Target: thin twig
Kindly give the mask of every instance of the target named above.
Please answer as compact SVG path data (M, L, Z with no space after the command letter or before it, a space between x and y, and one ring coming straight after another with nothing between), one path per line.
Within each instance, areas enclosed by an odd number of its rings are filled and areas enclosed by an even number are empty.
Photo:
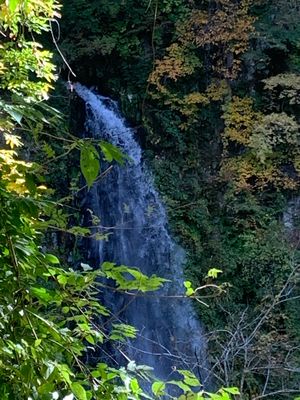
M70 73L75 77L76 77L76 75L73 71L66 59L59 47L55 38L52 26L52 22L55 22L59 27L58 21L55 19L53 19L49 21L50 30L52 38L52 40L55 46L63 61L69 70Z

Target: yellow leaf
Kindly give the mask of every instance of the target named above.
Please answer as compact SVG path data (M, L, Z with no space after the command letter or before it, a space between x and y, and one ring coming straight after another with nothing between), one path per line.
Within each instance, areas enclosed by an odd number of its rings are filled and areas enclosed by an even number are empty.
M21 147L23 143L21 141L19 136L6 133L4 133L5 141L10 147L12 150L15 147Z

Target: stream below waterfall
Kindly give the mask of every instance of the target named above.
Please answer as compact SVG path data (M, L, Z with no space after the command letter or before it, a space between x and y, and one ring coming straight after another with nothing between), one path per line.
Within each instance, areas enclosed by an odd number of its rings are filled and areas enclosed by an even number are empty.
M83 99L86 105L85 128L83 135L107 141L121 148L130 159L125 166L116 165L100 181L95 183L86 196L85 203L101 221L101 226L108 227L109 241L94 241L89 250L100 264L105 261L139 268L144 273L148 275L154 274L173 281L164 285L164 288L147 296L132 297L110 293L105 294L105 305L117 314L118 321L132 325L138 329L137 338L125 344L121 349L128 357L137 363L153 367L155 375L161 379L174 379L178 368L192 370L204 382L207 376L206 345L203 329L193 309L190 298L175 298L170 296L181 295L185 292L183 285L184 278L183 274L184 252L171 238L168 232L166 212L154 186L153 180L142 159L142 151L134 137L134 133L120 115L116 103L109 99L99 95L79 84L75 84L75 89L79 97ZM114 358L121 364L127 363L122 355L114 354Z

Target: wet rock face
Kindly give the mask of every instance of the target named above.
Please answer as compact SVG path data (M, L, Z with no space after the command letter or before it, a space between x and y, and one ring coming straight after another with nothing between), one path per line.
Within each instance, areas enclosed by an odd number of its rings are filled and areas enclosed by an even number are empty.
M72 92L71 93L70 114L70 131L74 133L76 135L82 135L85 130L84 128L86 117L86 110L85 103L74 91Z
M184 252L170 238L167 227L167 220L164 208L154 187L151 175L143 163L141 149L134 137L133 131L127 127L125 122L119 114L116 104L110 100L97 95L80 85L76 85L75 89L86 105L85 135L105 140L122 148L130 159L123 167L115 165L111 171L86 194L85 207L89 207L100 220L100 232L108 234L109 241L89 242L90 257L98 264L107 261L140 268L143 273L150 275L154 274L172 280L159 291L134 298L127 295L105 294L105 303L116 314L115 321L130 324L138 329L137 339L123 345L122 350L129 358L135 360L137 364L145 364L153 367L156 376L162 379L174 379L178 368L192 370L205 381L207 365L206 356L206 344L201 325L195 314L189 299L175 298L175 296L183 294L183 272ZM119 363L126 362L121 354L113 354Z

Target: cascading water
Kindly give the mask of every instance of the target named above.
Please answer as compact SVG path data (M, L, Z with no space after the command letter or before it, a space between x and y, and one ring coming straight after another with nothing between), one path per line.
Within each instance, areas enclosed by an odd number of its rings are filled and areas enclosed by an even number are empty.
M126 344L124 352L138 364L145 364L153 367L156 376L162 379L173 379L177 368L193 370L204 381L206 374L206 344L201 326L196 317L189 299L179 297L184 293L182 267L184 260L184 253L171 239L167 230L167 220L165 211L153 184L151 177L141 159L141 149L135 140L133 131L127 127L118 112L116 104L110 100L94 93L80 84L75 84L75 91L85 101L86 109L85 135L105 140L121 148L132 159L123 166L115 166L100 182L95 184L87 195L87 203L100 220L110 234L108 241L95 242L90 250L99 262L109 261L124 265L137 267L148 276L154 274L173 281L164 285L164 288L150 296L134 298L124 295L123 297L112 294L105 294L107 306L117 313L121 321L134 326L138 329L138 335L136 339Z
M283 224L287 232L290 233L292 231L297 229L299 232L299 224L300 204L300 196L297 196L289 200L286 208L283 214Z
M286 236L290 243L294 248L299 249L300 247L300 196L295 196L290 198L283 213L282 220Z

